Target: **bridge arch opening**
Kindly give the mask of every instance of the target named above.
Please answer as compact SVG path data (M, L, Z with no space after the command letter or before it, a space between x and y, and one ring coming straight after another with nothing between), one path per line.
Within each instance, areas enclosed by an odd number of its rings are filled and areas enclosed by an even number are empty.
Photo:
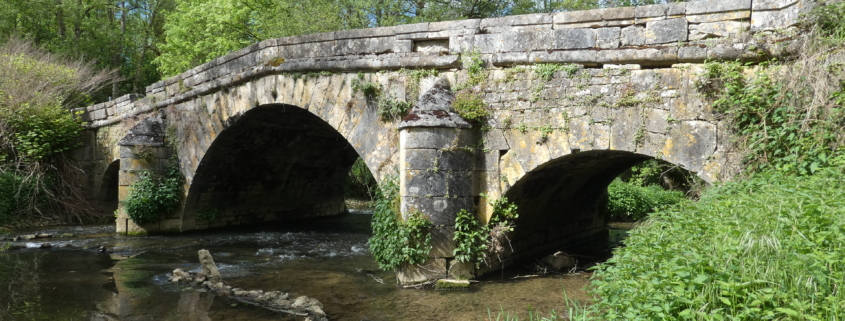
M111 162L108 166L102 177L101 183L97 197L97 204L104 215L113 213L118 209L119 201L119 183L120 161L119 159Z
M195 222L195 229L213 228L230 225L246 225L264 222L314 218L339 215L346 212L344 201L345 179L359 155L353 146L334 128L319 117L304 109L290 105L274 104L259 106L229 118L226 129L219 134L204 155L192 178L185 205L183 229L191 229L190 222Z
M551 160L527 173L510 187L504 195L510 201L518 206L519 218L515 221L516 227L509 235L511 246L505 250L506 262L516 263L534 261L541 257L560 251L579 257L588 257L594 260L608 256L608 225L611 219L604 209L608 201L608 187L615 179L631 175L630 169L644 162L656 159L651 156L618 150L595 150L575 153ZM692 173L681 169L681 175L692 175Z

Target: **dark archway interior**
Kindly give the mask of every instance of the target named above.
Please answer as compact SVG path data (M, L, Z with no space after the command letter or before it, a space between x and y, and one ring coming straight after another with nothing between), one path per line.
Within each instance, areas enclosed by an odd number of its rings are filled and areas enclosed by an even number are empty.
M120 161L116 160L109 164L104 174L100 188L98 200L98 204L104 214L110 214L117 210L119 202L118 195L119 197L119 179Z
M211 210L215 212L214 224L243 224L254 222L337 215L344 212L344 181L350 168L358 157L357 151L336 130L320 118L301 108L287 105L267 105L254 108L242 115L230 118L231 125L218 136L204 156L194 176L186 205L186 217Z
M648 156L622 151L588 151L572 154L550 161L528 173L508 190L505 195L509 200L518 206L519 217L516 223L516 227L510 236L513 253L512 259L516 261L530 260L540 255L565 248L571 254L592 255L604 249L607 241L607 218L599 211L606 201L608 185L618 176L633 166L652 158Z

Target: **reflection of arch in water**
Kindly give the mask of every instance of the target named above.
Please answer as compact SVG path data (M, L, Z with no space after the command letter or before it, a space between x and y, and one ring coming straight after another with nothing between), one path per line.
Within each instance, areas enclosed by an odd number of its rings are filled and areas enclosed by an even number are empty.
M607 240L607 218L600 212L607 199L607 187L615 178L630 168L653 157L630 152L607 150L593 150L566 155L549 161L524 175L505 193L505 197L518 206L519 217L516 222L516 227L510 236L513 253L506 253L508 261L524 261L558 250L564 249L571 253L591 255L605 249Z
M118 190L119 186L119 182L120 160L115 160L109 164L102 178L101 184L98 195L97 202L103 214L111 214L117 210L119 202L119 194Z

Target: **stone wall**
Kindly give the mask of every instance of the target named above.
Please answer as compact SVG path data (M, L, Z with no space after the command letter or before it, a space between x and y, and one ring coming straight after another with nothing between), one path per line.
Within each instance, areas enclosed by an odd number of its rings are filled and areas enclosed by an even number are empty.
M799 14L815 5L813 0L709 0L661 5L615 8L548 14L534 14L485 19L425 23L368 29L349 30L266 40L196 67L182 74L148 86L144 97L128 95L109 102L85 108L85 118L94 127L106 126L131 116L171 105L272 73L322 71L370 71L406 68L428 68L445 69L461 67L460 53L477 49L493 65L552 63L574 63L596 66L606 64L635 64L665 66L681 62L701 62L707 59L734 59L757 60L789 53Z

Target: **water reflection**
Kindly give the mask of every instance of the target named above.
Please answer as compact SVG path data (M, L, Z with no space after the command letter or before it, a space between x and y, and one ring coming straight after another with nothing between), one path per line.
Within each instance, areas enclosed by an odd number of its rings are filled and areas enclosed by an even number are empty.
M404 290L396 287L394 273L379 271L367 251L369 217L365 215L350 215L342 219L324 221L319 227L289 226L274 230L247 230L201 233L180 236L131 238L103 234L98 230L79 230L77 236L89 232L98 236L60 241L91 248L101 245L116 251L111 255L90 250L55 248L51 250L28 249L0 255L0 320L281 320L294 319L258 308L241 304L184 286L167 283L166 273L178 267L187 270L198 268L196 251L204 247L213 253L225 280L231 285L247 289L278 290L320 299L331 320L486 320L487 310L526 311L529 306L540 311L563 310L565 306L562 289L566 288L570 299L587 300L586 294L579 291L588 281L584 276L556 276L512 281L513 272L507 272L477 284L468 292L438 292L430 290Z

